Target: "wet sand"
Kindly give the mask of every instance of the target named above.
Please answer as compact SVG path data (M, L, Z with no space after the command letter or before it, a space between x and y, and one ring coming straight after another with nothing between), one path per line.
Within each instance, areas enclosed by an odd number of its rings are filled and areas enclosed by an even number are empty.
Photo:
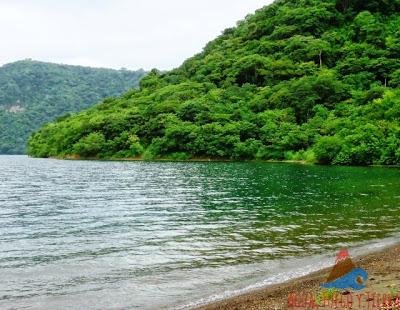
M353 262L357 267L361 267L367 271L369 278L366 283L366 288L360 291L350 290L331 290L323 289L319 286L325 282L332 268L325 269L291 281L282 284L271 286L204 306L196 308L198 310L244 310L289 309L400 309L400 301L397 308L397 300L396 296L400 296L400 245L385 248L377 252L360 257L353 258Z

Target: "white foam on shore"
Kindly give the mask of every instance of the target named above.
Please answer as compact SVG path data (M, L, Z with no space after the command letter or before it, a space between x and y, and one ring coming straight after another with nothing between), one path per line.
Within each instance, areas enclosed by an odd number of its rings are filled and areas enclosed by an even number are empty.
M247 293L273 285L284 283L291 280L305 276L312 273L333 266L335 254L337 253L332 252L325 255L318 255L310 257L288 259L280 262L281 271L253 284L244 287L239 289L227 290L223 292L203 298L197 300L184 305L173 307L174 310L184 310L191 309L202 306ZM343 248L349 248L352 257L356 257L380 251L386 248L394 245L400 243L400 233L384 239L378 240L373 240L366 243L356 245L342 244L338 244L338 249ZM292 267L294 266L302 266L300 267Z

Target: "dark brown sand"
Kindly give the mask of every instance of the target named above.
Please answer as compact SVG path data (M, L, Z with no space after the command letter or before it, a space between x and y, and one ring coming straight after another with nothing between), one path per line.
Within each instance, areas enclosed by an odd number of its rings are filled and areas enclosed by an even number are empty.
M379 252L366 255L361 257L353 258L353 263L358 267L364 268L367 272L369 276L365 289L361 291L330 291L330 293L320 287L321 283L325 282L332 268L325 269L297 279L282 284L271 286L204 306L197 308L199 310L219 310L226 309L230 310L277 309L400 309L400 308L393 305L397 302L395 296L400 294L400 245L395 245L384 249ZM296 296L296 302L294 302L293 296ZM299 302L306 299L306 302ZM391 307L386 305L391 303Z

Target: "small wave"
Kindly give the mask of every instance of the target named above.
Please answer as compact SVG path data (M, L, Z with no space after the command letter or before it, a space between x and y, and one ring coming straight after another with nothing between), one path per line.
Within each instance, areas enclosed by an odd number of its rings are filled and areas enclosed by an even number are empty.
M333 252L328 255L319 255L301 259L293 259L285 261L285 265L300 265L304 267L298 268L288 269L283 272L277 273L253 284L247 286L241 289L229 290L213 295L205 297L190 303L173 307L171 310L184 310L191 309L220 301L247 293L273 285L284 283L291 280L305 276L312 273L332 266L332 258L337 254ZM381 240L376 240L371 243L358 245L353 245L351 252L353 257L365 255L381 250L385 248L399 243L400 234L397 234Z

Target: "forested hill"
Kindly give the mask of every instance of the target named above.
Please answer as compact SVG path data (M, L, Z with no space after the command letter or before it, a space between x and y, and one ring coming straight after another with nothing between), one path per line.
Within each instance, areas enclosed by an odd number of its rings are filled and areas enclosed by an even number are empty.
M146 74L141 70L137 71L97 69L85 67L61 65L28 60L8 64L0 67L0 154L21 154L25 152L27 140L31 133L39 129L44 124L70 112L78 112L108 97L117 96L138 85L139 80Z
M167 158L177 159L200 158L225 158L237 160L302 159L330 164L359 165L400 163L400 40L400 0L279 0L240 21L235 28L225 30L222 35L207 45L202 52L184 62L181 67L166 73L161 73L154 70L140 82L140 90L132 91L119 98L105 101L79 114L45 126L30 138L29 152L32 156L85 157L110 158L139 157L146 159Z

